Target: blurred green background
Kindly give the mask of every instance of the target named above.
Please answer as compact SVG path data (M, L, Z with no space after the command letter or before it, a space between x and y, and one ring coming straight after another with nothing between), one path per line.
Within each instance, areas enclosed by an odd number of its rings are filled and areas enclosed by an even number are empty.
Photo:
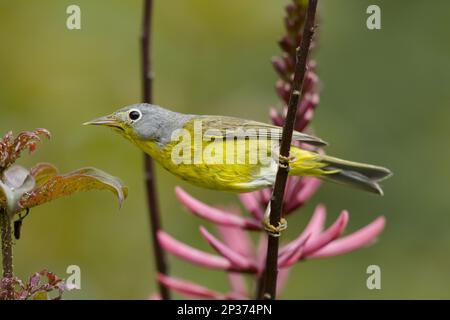
M431 1L321 0L320 5L319 45L315 53L322 86L321 102L314 120L315 133L331 143L328 153L350 159L385 165L394 171L394 177L384 183L385 197L381 198L333 185L324 184L307 207L290 218L286 238L292 238L302 229L316 204L325 203L329 212L328 223L334 220L342 208L350 211L349 233L365 225L380 215L387 216L387 227L374 246L344 256L302 263L295 267L282 298L344 298L450 298L450 203L449 199L450 153L448 146L450 110L450 82L449 1ZM28 166L40 161L53 162L63 173L83 166L95 166L121 177L130 188L130 195L120 212L112 195L103 191L79 194L33 209L24 223L22 237L15 247L15 264L17 275L24 278L45 267L64 277L67 265L78 264L82 271L82 290L66 294L66 299L146 298L155 290L154 275L142 171L142 153L110 130L81 126L82 122L140 100L141 92L138 36L141 23L141 1L102 0L54 1L0 0L0 125L3 133L45 127L53 133L52 141L45 141L31 157L24 156L19 163ZM268 121L268 106L279 104L273 89L276 78L269 59L279 52L276 42L283 33L283 7L288 1L255 0L237 1L180 0L166 1L155 0L153 52L155 81L155 102L181 112L221 114ZM159 194L165 228L172 236L209 251L197 230L202 221L186 213L174 197L174 186L180 185L208 203L227 205L239 203L234 195L198 189L186 184L158 167ZM170 257L172 274L224 291L228 289L225 273L201 269ZM366 7L371 4L379 4L382 11L382 30L372 32L366 28ZM66 6L78 3L82 12L82 30L66 30ZM382 273L382 290L366 289L366 267L372 264L380 265Z

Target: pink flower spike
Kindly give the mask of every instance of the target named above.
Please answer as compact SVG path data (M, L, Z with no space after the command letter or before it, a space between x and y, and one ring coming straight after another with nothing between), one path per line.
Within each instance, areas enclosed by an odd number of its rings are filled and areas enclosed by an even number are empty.
M276 83L275 88L278 95L284 103L288 103L290 95L291 85L288 83L282 80L278 80ZM282 117L280 126L284 123L284 117Z
M309 231L305 229L296 239L288 243L279 249L279 255L278 253L279 260L284 258L286 256L290 256L292 253L294 251L304 244L306 239L311 238L311 233L306 233L311 231Z
M232 272L228 272L228 276L229 282L231 286L232 291L231 295L232 294L236 296L246 296L247 294L247 287L244 278L242 274Z
M281 268L287 268L291 266L297 262L302 256L304 251L305 245L306 244L308 240L310 235L308 235L300 239L303 241L296 241L295 246L292 246L289 251L286 251L281 257L279 254L278 263L278 267Z
M232 266L231 269L236 271L245 272L249 272L256 273L258 268L255 263L249 259L234 251L216 238L210 233L202 225L200 228L200 232L209 244L220 254L230 262Z
M246 229L251 230L260 230L261 226L260 222L256 221L255 219L245 218L226 211L221 209L209 206L192 197L181 188L177 186L175 190L177 196L180 201L189 211L198 216L205 219L215 223L227 226L232 226Z
M311 218L307 226L303 232L306 234L311 234L311 238L309 239L312 239L317 236L322 232L325 223L326 217L326 207L322 204L318 204L320 205L317 205Z
M307 258L320 258L334 256L342 254L353 251L360 248L368 245L373 242L385 227L385 216L381 216L375 220L371 223L363 228L347 236L332 242L325 247L315 252Z
M286 73L288 72L287 70L287 66L285 60L284 60L280 57L276 56L272 58L272 64L280 76L281 77L285 77Z
M222 257L210 254L199 250L185 244L173 238L168 234L161 230L159 230L157 235L159 243L164 249L176 256L182 259L204 267L216 269L227 270L231 269L232 265L228 260Z
M282 291L285 286L289 276L290 272L291 269L287 268L282 268L284 269L280 269L278 273L277 286L276 290L277 296L281 294Z
M249 235L245 230L238 228L233 227L229 227L217 225L216 227L220 235L220 237L224 242L229 247L234 251L240 254L245 257L253 257L254 255L253 247L251 239Z
M332 241L338 238L343 232L348 222L349 217L348 213L345 209L336 220L334 224L328 228L328 229L312 240L308 242L305 246L304 251L304 256L307 256L324 247Z
M239 196L240 200L245 207L258 221L262 219L264 214L264 210L261 206L261 205L258 201L257 196L255 192L250 192L252 193L240 193Z
M238 293L234 292L230 292L225 295L225 299L230 300L249 300L250 298L246 295L245 295Z
M286 211L291 212L303 205L306 202L314 195L321 184L321 182L319 179L311 177L303 177L303 184L301 188L297 193L292 195L292 198L286 201L287 207Z
M272 120L272 123L278 126L282 126L284 122L284 120L283 118L278 111L273 107L271 107L269 113L270 111L270 116Z
M298 244L303 242L306 237L309 237L309 241L311 241L320 235L324 225L326 217L326 211L325 206L321 205L317 205L315 210L308 224L301 234L294 240L280 248L279 253L279 258L288 252L291 252L294 248L298 247Z
M256 254L257 262L258 268L259 266L258 275L260 275L264 271L266 258L267 254L267 247L268 243L267 238L267 233L263 232L260 236L259 239Z
M294 195L300 190L301 186L303 183L301 177L297 176L289 176L286 183L285 193L283 201L285 205L289 202Z
M272 189L268 188L260 190L261 198L262 203L264 204L268 204L272 196ZM265 212L265 207L264 210Z
M318 101L314 99L314 95L310 93L306 93L303 98L299 103L299 105L298 112L299 116L304 116L308 110L314 108L316 104Z
M158 281L167 287L184 295L191 297L197 298L216 299L224 299L224 295L194 283L181 279L173 277L166 276L158 272L157 277Z

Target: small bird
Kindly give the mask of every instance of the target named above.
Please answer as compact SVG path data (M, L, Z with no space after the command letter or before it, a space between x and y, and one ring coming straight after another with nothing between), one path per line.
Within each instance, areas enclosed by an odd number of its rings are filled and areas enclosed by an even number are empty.
M289 175L300 176L310 176L350 186L380 195L384 194L378 182L392 175L389 169L379 166L348 161L318 153L317 148L328 144L321 139L301 132L294 131L289 158L281 157L278 153L283 128L277 126L233 117L185 114L174 112L156 105L140 103L127 106L109 115L98 118L83 124L108 126L129 140L159 163L170 172L195 185L210 189L235 192L249 192L273 186L278 168L278 166L289 166Z

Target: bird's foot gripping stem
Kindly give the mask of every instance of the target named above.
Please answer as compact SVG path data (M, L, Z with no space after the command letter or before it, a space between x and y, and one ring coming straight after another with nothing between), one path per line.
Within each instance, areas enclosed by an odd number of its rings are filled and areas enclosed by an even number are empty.
M271 157L274 161L278 163L278 166L285 169L289 169L289 164L294 162L297 160L296 159L295 155L284 156L280 154L279 146L278 145L274 145L271 149Z
M279 155L279 166L284 169L289 168L289 164L294 162L296 161L296 157L294 155L290 155L286 157L287 156Z
M281 232L287 229L287 220L283 218L280 219L277 226L272 225L270 221L270 212L271 210L270 201L266 209L262 223L262 224L264 228L270 236L277 237L281 236Z
M287 229L287 220L283 218L282 217L278 223L278 226L275 226L270 223L270 217L265 217L262 222L265 230L266 230L269 235L275 237L279 237L281 234L281 232Z

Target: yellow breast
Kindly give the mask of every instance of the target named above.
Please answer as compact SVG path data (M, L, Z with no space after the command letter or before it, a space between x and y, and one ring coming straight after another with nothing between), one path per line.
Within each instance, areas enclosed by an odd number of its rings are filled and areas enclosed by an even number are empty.
M170 172L189 182L201 187L218 190L240 192L248 192L270 186L276 173L276 165L273 169L273 163L264 164L254 159L255 152L249 145L249 141L244 141L244 146L237 141L217 139L213 141L202 141L198 142L192 141L184 143L179 141L173 141L160 148L154 141L149 141L135 140L134 143L141 149L148 154ZM270 154L266 148L261 153Z

